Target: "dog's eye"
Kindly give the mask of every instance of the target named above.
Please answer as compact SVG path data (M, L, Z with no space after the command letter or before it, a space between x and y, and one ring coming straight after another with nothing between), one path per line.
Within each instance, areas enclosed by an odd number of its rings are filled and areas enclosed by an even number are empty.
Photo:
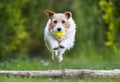
M62 23L65 23L65 20L62 20Z
M54 22L55 23L57 23L56 19Z

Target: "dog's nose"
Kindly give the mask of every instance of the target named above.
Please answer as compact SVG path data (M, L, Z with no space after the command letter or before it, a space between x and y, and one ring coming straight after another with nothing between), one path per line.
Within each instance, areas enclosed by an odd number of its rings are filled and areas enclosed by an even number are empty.
M59 31L63 30L59 27L59 28L56 29Z

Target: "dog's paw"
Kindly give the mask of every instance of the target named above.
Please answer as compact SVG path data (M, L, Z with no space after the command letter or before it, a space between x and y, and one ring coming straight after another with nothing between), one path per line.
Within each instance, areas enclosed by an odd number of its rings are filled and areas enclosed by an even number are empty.
M63 58L64 57L60 57L58 61L60 64L62 62Z
M53 48L53 50L58 50L59 48L60 47L57 47Z
M59 45L60 48L64 49L65 47L63 45Z
M63 59L64 58L60 55L52 55L52 59L59 62L60 63Z

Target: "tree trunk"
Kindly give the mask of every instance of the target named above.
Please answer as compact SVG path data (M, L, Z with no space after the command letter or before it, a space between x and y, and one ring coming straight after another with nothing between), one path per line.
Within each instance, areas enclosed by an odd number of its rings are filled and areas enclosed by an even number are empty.
M67 69L63 70L53 70L39 71L4 71L6 70L0 71L0 75L16 76L26 77L30 77L28 76L33 77L60 77L58 78L63 77L69 78L76 77L82 78L93 77L107 77L116 78L120 78L120 69L108 70L88 70L90 69L85 70L71 69Z

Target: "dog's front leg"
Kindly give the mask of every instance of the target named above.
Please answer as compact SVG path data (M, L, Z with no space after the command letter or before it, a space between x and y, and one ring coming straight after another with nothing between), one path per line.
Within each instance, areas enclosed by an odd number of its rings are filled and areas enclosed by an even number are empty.
M59 45L59 46L61 49L65 49L65 50L69 48L70 47L72 42L70 41L72 40L67 39L62 41L61 41Z
M58 55L58 60L60 63L63 59L63 55L66 49L64 48L59 48Z
M66 49L66 48L63 47L65 46L59 45L61 44L56 41L53 42L53 40L51 44L53 45L51 45L52 47L52 59L60 62L63 60L62 54L63 55Z
M68 47L70 42L68 41L70 40L62 40L64 41L60 42L59 46L58 57L60 63L63 59L63 55L65 51Z
M59 46L58 42L55 40L50 40L50 45L51 43L50 47L51 46L52 58L53 60L57 60L57 58Z

